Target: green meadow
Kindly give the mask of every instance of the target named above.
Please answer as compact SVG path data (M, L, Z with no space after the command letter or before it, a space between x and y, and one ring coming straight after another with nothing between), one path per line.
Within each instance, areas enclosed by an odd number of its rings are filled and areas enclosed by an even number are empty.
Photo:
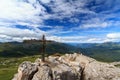
M17 73L18 66L24 61L29 61L34 62L36 58L39 58L41 56L37 55L33 55L35 56L31 56L16 58L6 58L0 57L0 80L11 80L14 76L15 73Z

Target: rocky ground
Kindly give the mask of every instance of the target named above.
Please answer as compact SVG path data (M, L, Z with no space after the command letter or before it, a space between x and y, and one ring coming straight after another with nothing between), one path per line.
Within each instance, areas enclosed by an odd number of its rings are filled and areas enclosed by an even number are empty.
M18 69L18 73L16 74L12 80L120 80L120 68L115 67L113 64L100 62L96 61L96 60L89 57L85 56L81 54L73 53L75 54L66 54L63 56L52 56L46 57L45 62L42 62L41 59L38 59L33 63L26 61L21 64Z

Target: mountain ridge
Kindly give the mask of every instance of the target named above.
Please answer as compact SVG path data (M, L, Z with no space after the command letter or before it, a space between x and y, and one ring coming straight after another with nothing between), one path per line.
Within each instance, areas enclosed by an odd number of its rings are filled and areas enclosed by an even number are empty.
M85 55L89 56L98 60L101 61L109 62L120 61L120 57L119 59L120 53L120 44L116 43L118 42L113 43L115 42L99 43L85 43L77 44L76 46L74 45L64 43L54 42L56 41L51 41L51 42L46 44L46 56L51 55L55 53L65 54L66 53L73 53L75 52L80 53L80 52L84 54ZM0 57L22 57L27 56L40 55L41 53L42 46L42 42L32 42L28 43L18 42L7 42L5 43L1 43L0 46Z
M20 57L24 56L39 55L41 53L42 49L42 42L36 41L32 41L34 42L30 41L26 42L26 41L24 42L11 42L1 43L0 46L0 56L3 57ZM75 47L64 43L54 42L56 41L51 41L48 43L46 43L46 54L49 55L53 54L54 53L62 53L60 54L69 53L76 52L76 51L80 52L80 48Z

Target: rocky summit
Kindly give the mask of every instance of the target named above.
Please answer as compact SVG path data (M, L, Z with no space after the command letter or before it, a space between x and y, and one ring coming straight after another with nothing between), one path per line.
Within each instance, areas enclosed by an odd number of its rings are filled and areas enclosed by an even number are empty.
M33 63L26 61L21 64L20 65L18 69L18 73L16 74L12 80L120 80L120 68L116 67L112 64L108 63L105 63L97 61L96 60L89 57L85 56L81 54L73 53L75 54L66 54L62 56L57 55L55 56L50 56L45 58L45 62L44 62L40 59L38 59Z

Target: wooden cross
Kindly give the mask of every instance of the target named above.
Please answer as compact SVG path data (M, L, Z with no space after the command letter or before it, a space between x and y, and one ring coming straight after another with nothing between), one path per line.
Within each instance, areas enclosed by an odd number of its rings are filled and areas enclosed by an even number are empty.
M43 35L42 38L42 61L45 61L45 54L46 42L45 35Z
M45 39L45 35L43 35L42 38L41 43L42 41L42 60L44 63L45 59L45 52L46 46L46 42L51 42L53 41L47 40Z

